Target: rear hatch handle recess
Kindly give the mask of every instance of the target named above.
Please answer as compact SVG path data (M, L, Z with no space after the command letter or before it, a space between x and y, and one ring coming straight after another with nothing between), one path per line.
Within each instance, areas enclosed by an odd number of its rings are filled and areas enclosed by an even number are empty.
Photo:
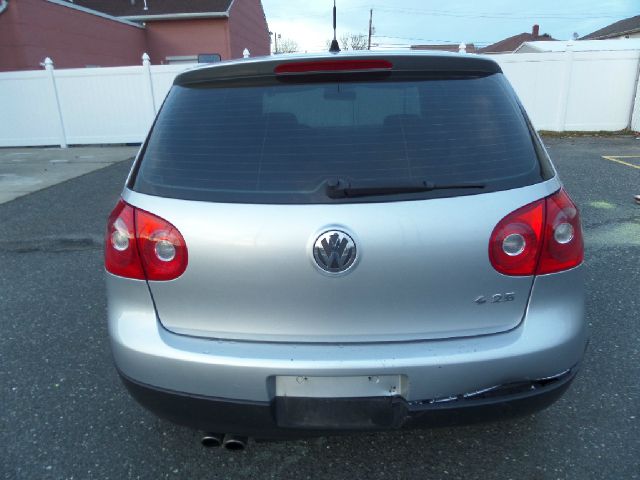
M325 185L326 196L333 199L397 194L427 192L435 190L466 189L481 189L485 188L485 184L462 183L444 184L440 184L423 180L414 180L406 182L389 184L390 183L356 183L337 178L326 180Z

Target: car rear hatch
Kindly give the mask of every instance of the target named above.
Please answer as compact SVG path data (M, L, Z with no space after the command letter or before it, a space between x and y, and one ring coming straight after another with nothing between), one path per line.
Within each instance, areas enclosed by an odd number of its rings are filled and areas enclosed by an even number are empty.
M439 57L385 57L385 63L336 68L325 65L279 70L287 74L274 74L280 62L255 63L251 75L239 75L224 65L178 77L158 118L124 199L171 222L183 235L190 259L185 273L173 281L149 281L159 319L166 328L177 333L222 339L295 342L360 342L432 339L496 333L516 327L524 316L534 277L515 277L498 274L489 261L488 244L493 228L507 214L552 192L557 186L540 156L526 120L509 86L493 62L449 63ZM332 248L317 240L328 232L353 242L356 250L333 263L334 272L327 272L313 247L325 248L328 257Z

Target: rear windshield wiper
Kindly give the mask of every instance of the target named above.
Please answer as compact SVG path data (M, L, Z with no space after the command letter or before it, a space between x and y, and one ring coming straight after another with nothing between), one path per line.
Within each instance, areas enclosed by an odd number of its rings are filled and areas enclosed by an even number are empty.
M408 182L391 184L385 184L381 183L375 184L371 183L363 184L358 184L340 179L331 179L325 182L326 188L326 193L329 198L348 198L370 196L426 192L437 190L462 189L481 189L485 188L485 184L473 183L464 183L442 184L421 180L416 180Z

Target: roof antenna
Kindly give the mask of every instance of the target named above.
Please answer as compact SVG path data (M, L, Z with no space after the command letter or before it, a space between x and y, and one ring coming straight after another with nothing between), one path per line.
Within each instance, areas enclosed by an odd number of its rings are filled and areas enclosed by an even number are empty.
M340 48L338 42L336 38L336 4L335 0L334 0L333 15L333 26L334 36L330 46L329 52L336 53L340 52Z

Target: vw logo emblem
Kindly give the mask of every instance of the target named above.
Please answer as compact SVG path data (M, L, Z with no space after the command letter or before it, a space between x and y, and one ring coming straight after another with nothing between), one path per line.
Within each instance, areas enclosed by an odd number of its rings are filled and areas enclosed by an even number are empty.
M356 246L352 237L342 231L336 230L332 230L322 233L316 240L313 247L313 256L318 266L324 271L335 274L344 272L354 265L356 258Z

